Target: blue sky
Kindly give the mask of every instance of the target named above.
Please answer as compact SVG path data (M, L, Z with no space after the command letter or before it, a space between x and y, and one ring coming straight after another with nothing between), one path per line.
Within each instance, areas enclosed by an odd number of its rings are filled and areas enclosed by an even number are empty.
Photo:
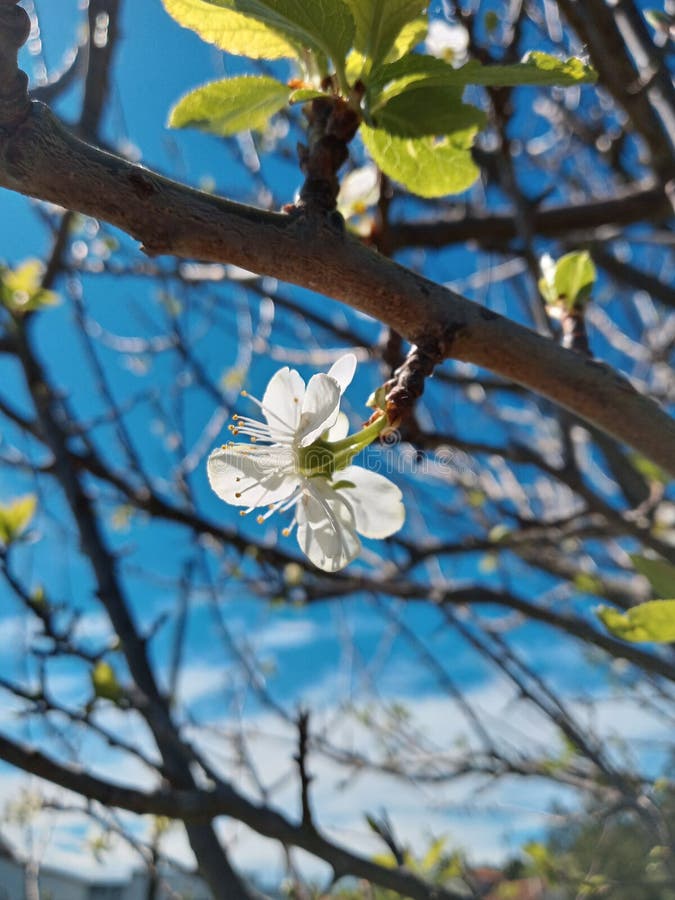
M512 727L515 740L557 742L551 726L519 707L511 693L432 607L419 603L383 610L366 595L312 607L271 605L254 596L245 581L234 581L218 607L238 652L252 657L273 699L292 715L299 703L314 703L319 721L339 721L338 736L346 748L369 740L348 704L360 710L378 703L403 702L439 748L449 748L467 731L456 708L442 694L437 680L393 625L400 617L502 733ZM277 311L275 322L268 322L269 308L254 298L249 306L241 283L220 284L194 298L187 290L143 278L94 275L82 278L86 317L96 331L101 362L111 376L110 387L120 404L137 399L127 417L139 456L158 479L169 476L176 466L174 435L159 413L163 393L170 392L184 372L170 352L153 353L133 345L132 337L158 342L171 329L167 306L179 301L181 326L190 336L200 363L215 382L229 375L221 402L248 414L237 394L241 386L260 396L270 375L284 362L299 363L304 375L328 366L345 347ZM133 143L143 163L196 186L213 179L219 192L245 202L256 202L257 187L234 151L216 138L194 132L172 132L164 128L168 110L181 94L208 79L245 70L242 61L228 59L176 24L165 13L159 0L126 2L104 135L113 143ZM540 783L525 787L509 781L476 799L472 783L433 794L422 785L395 789L381 776L358 779L339 790L342 775L333 764L318 760L320 802L328 826L350 843L364 841L363 813L378 811L386 797L401 835L421 847L432 831L473 849L474 861L499 858L542 830L555 791ZM211 722L228 733L242 724L267 738L253 740L254 753L271 784L279 780L278 803L294 802L282 778L292 767L291 729L276 721L237 672L205 587L191 597L182 697L195 727ZM107 541L119 552L136 619L144 629L176 609L175 583L188 557L184 531L172 524L149 522L136 515L126 527L121 510L105 499ZM19 569L29 581L45 583L54 596L73 602L82 613L81 630L94 649L111 637L59 493L45 481L33 542L20 550ZM603 729L666 737L658 720L603 694L604 672L585 658L571 641L533 624L523 624L513 634L513 643L573 704L584 690L599 697ZM104 409L92 390L85 348L78 336L73 295L40 318L37 343L53 377L83 420L95 420ZM218 405L210 393L188 385L173 410L198 461L187 477L200 511L214 520L259 534L259 526L220 503L208 490L202 456L224 433ZM404 490L415 480L416 492L408 492L408 534L459 537L474 528L470 520L452 512L459 499L446 470L432 467L421 479L410 474L402 448L389 451ZM0 258L11 264L46 253L50 241L33 204L5 191L0 194ZM81 14L76 0L38 1L46 62L56 68L71 45ZM0 658L7 677L31 670L25 655L32 627L11 597L0 594ZM263 290L286 297L376 341L381 327L327 299L267 282ZM430 277L463 285L476 275L476 256L459 248L446 255L429 254L423 262ZM74 661L50 665L50 682L65 703L86 703L89 688L87 667ZM81 821L53 833L46 857L64 864L94 865L82 843ZM488 409L458 394L448 414L456 423L468 418L485 441L498 441L504 433ZM86 740L81 749L105 775L146 785L148 774L122 761L96 741ZM261 176L286 203L301 182L291 154L286 163L261 155ZM444 574L460 583L479 574L483 584L499 585L503 573L491 572L483 557L476 555L441 563ZM365 361L346 398L353 426L366 416L364 400L378 384L378 367ZM538 598L554 584L512 560L512 575L525 595ZM241 365L236 335L245 343L248 328L263 342L241 384L231 377ZM505 285L489 283L470 295L519 317ZM33 479L0 467L0 498L35 490ZM29 409L21 381L12 365L0 358L0 379L19 408ZM42 726L15 720L9 700L0 724L25 738L45 737ZM166 669L173 637L172 626L160 628L151 648L159 669ZM431 385L419 413L432 424L443 385ZM105 452L116 444L113 427L101 426L92 434ZM242 866L254 860L260 846L249 837L240 837ZM57 104L67 121L77 113L79 98L74 91ZM0 779L7 797L25 780L3 767ZM107 872L130 860L121 846L103 863ZM135 257L135 242L117 233L122 260ZM224 560L216 549L208 563L217 582ZM94 224L83 222L83 236L94 258ZM143 747L149 739L138 721L129 731ZM526 439L532 425L526 418L510 427ZM169 838L172 853L187 854L179 836ZM280 353L273 357L264 346L266 328ZM119 726L119 711L106 709L101 718ZM414 266L423 264L419 253L407 253L403 260ZM282 541L273 523L266 534L271 544ZM514 417L536 405L515 401ZM198 741L218 743L213 734L199 730ZM23 441L10 427L4 437L9 443ZM478 798L479 811L471 815L465 807ZM541 186L534 178L528 186L535 194ZM293 539L281 546L295 553Z

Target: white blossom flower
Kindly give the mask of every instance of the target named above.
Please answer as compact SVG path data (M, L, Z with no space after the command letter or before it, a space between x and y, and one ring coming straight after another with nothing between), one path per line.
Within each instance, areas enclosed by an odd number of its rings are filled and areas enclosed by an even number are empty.
M276 513L294 509L293 521L282 533L287 536L297 525L297 538L301 549L318 568L331 573L343 568L359 554L361 545L358 534L368 538L385 538L401 528L405 515L401 492L390 480L379 474L351 464L352 458L379 435L386 423L384 415L354 435L348 435L348 419L339 409L341 395L353 379L356 363L354 354L345 354L327 372L314 375L307 385L297 371L284 367L272 377L261 400L249 397L260 408L264 421L238 416L230 429L233 433L248 436L250 443L230 442L213 451L207 462L208 480L216 494L227 503L242 507L241 515L263 507L268 508L256 518L260 524Z
M469 42L469 35L465 27L459 24L451 24L439 19L432 19L429 23L428 33L425 42L425 48L430 55L440 58L457 65L466 61Z
M371 233L374 221L372 209L378 202L380 194L380 174L376 165L371 162L350 172L341 179L340 189L337 200L338 210L349 224L351 230L365 237Z

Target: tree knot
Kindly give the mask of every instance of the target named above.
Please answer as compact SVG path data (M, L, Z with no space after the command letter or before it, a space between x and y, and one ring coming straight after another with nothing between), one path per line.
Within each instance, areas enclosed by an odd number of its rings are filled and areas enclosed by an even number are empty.
M0 127L11 127L26 119L30 109L30 102L28 94L28 77L18 68L18 51L29 37L31 26L30 18L24 9L16 5L19 0L0 0Z

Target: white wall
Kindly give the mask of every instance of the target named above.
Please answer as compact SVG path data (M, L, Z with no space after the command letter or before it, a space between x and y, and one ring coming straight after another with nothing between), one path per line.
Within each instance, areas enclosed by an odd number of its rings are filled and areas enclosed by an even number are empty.
M164 872L162 879L170 889L165 886L161 886L158 895L158 900L173 900L177 896L184 900L212 900L212 896L201 879L191 875L184 875L178 872L172 871L168 874ZM147 876L142 872L135 872L121 900L146 900L147 894ZM92 900L98 900L98 897L92 897Z
M89 886L86 882L71 876L67 873L58 872L45 867L40 869L39 876L39 884L40 900L92 900ZM119 893L115 899L119 898Z
M135 872L127 883L95 884L80 879L76 873L72 874L44 867L39 872L40 900L147 900L147 875L142 872ZM158 900L174 900L178 897L182 900L213 900L202 880L196 877L172 871L164 876L168 887L161 887L158 896ZM0 854L0 900L25 900L24 868L21 863Z

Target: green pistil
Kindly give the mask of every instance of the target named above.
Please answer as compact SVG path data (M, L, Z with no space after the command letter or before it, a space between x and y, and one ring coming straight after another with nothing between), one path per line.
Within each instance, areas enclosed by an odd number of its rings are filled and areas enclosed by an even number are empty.
M307 477L324 476L330 476L335 472L347 467L358 453L373 442L380 435L387 423L387 417L383 415L358 432L338 441L332 442L319 439L309 446L298 450L299 455L298 466L300 473Z
M330 475L335 469L335 457L330 448L321 441L317 441L307 447L298 449L298 467L301 474L307 477L313 477L317 475Z

